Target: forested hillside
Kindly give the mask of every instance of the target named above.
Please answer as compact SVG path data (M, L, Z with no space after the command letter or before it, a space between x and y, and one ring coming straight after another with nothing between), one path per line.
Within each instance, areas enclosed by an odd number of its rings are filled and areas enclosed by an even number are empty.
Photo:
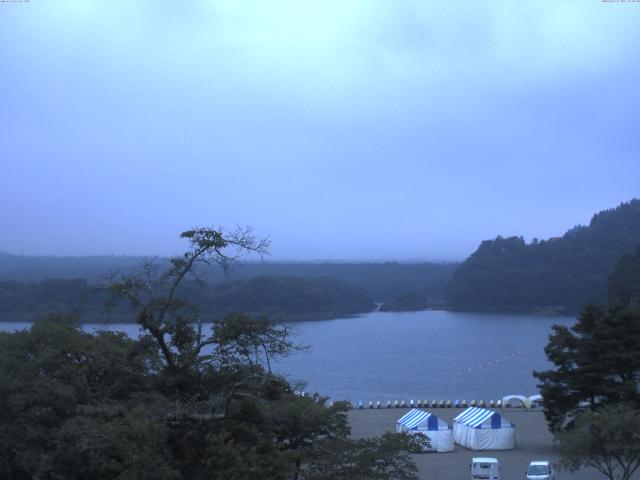
M594 215L589 225L576 227L566 232L562 237L526 243L522 237L514 237L483 241L477 250L454 272L447 290L447 301L450 306L459 308L518 309L553 309L557 311L576 311L583 305L590 302L603 302L607 295L607 282L620 258L624 255L633 252L640 243L640 200L634 199L613 209L602 211Z
M377 263L296 263L249 262L235 264L227 275L214 268L205 273L207 280L210 284L261 277L295 277L311 279L330 278L345 282L357 287L364 288L375 301L385 302L406 292L416 292L436 303L444 301L446 286L457 264L451 263L399 263L395 262ZM140 264L144 259L136 257L115 256L65 257L33 257L0 253L0 281L39 282L48 279L84 279L93 284L99 282L112 270L126 271Z
M613 305L618 305L640 311L640 243L634 253L623 256L618 263L610 280L608 291L609 303Z
M340 281L325 278L307 279L292 277L258 277L247 280L217 283L212 285L202 284L194 281L181 284L180 293L185 299L197 307L201 318L206 321L223 317L228 314L241 312L256 315L266 315L275 320L290 321L334 318L373 310L374 302L365 290ZM32 321L51 313L72 313L79 316L83 321L94 322L114 321L118 322L134 320L129 310L123 304L106 309L109 298L106 292L82 279L59 279L30 283L7 281L0 282L0 321Z
M221 319L225 314L242 312L257 316L264 315L283 320L318 319L332 318L371 311L374 307L373 301L365 289L353 286L345 282L326 278L272 277L256 277L249 279L217 284L213 288L205 290L200 303L204 312Z

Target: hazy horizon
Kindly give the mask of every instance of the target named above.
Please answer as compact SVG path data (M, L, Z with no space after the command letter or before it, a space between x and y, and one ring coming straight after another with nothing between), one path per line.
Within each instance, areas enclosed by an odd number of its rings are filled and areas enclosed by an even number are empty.
M265 255L263 259L253 255L244 256L239 262L256 263L279 263L283 264L290 263L309 263L313 264L326 263L378 263L393 262L409 264L414 263L458 263L464 261L478 247L480 242L470 251L461 257L441 258L418 257L412 258L396 258L392 257L386 258L380 257L364 258L300 258L296 259L288 258L275 258L270 254ZM131 254L114 252L110 252L86 254L66 254L44 253L33 254L14 252L0 249L0 254L6 254L18 256L38 257L73 258L100 257L156 257L167 258L173 255L180 255L180 251L162 254L154 253L147 253ZM544 240L549 238L560 237L569 229L579 226L586 226L590 223L588 221L573 225L557 235L553 235L549 237L537 237L525 238L526 243L530 243L533 238ZM479 240L493 240L497 235L491 237ZM186 248L187 244L182 241L183 246ZM598 210L608 210L610 208Z
M418 263L461 263L474 252L476 248L460 258L430 258L426 257L416 258L385 258L381 257L375 258L301 258L297 259L285 258L274 258L270 253L266 253L262 259L256 255L248 254L239 259L239 263L273 263L288 264L307 263L311 264L332 263L399 263L407 264ZM181 255L179 251L168 254L147 253L135 254L118 253L78 254L55 254L51 253L33 254L26 254L0 250L0 254L5 254L17 256L38 257L71 258L106 257L127 258L147 258L151 257L166 258L175 255ZM523 238L529 245L533 239L544 240L561 237L572 228L589 226L589 221L573 225L561 233L548 237L539 237ZM612 207L598 210L592 216L601 211L616 208ZM499 235L480 240L492 240ZM187 244L182 241L186 249ZM522 235L512 235L520 237Z
M513 234L527 239L557 237L577 224L587 224L594 213L640 196L640 137L636 120L640 99L640 4L576 0L564 2L384 2L380 1L268 2L161 2L54 2L0 2L0 60L4 72L0 98L0 221L4 227L0 249L12 254L68 256L107 255L174 255L184 250L178 233L194 226L254 226L256 235L272 238L270 261L462 261L484 240Z

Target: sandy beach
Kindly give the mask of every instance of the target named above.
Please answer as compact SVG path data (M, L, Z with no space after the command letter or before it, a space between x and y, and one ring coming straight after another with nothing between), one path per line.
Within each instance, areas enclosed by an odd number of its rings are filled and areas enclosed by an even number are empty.
M555 462L559 457L558 451L548 430L541 411L525 411L521 409L505 409L498 412L516 425L517 449L508 451L472 451L455 444L454 452L447 453L428 453L413 455L419 468L420 479L439 480L464 480L470 478L469 464L472 457L483 456L496 457L502 465L502 478L508 480L524 479L527 466L531 460L548 460ZM395 421L408 411L407 409L383 409L377 410L353 410L349 412L349 419L352 429L352 436L356 438L379 436L386 431L395 431ZM556 480L571 479L597 480L606 478L594 470L584 470L574 473L556 470ZM452 408L427 409L449 423L463 410Z

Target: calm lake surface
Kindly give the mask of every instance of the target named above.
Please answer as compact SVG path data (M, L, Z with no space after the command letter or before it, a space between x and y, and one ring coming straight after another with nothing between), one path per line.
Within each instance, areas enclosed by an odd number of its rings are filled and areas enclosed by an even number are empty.
M576 320L572 317L551 317L527 315L432 311L402 313L376 312L353 318L295 323L292 328L297 343L310 346L310 351L297 353L277 362L273 368L293 381L306 381L305 392L317 392L335 399L372 401L434 399L485 400L498 399L507 394L537 394L536 383L530 372L550 367L543 351L553 324L572 325ZM139 329L133 324L104 325L87 324L82 327L89 331L102 328L122 331L136 337ZM10 331L29 327L29 322L0 323L0 330Z

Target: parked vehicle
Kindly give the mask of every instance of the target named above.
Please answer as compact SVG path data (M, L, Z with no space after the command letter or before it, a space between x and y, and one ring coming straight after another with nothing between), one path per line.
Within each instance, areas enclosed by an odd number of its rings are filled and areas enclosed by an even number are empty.
M555 476L554 476L550 462L545 460L546 461L533 461L530 463L526 473L526 480L555 480Z
M488 457L473 457L470 465L471 473L471 480L500 480L501 476L501 468L500 464L496 458Z

